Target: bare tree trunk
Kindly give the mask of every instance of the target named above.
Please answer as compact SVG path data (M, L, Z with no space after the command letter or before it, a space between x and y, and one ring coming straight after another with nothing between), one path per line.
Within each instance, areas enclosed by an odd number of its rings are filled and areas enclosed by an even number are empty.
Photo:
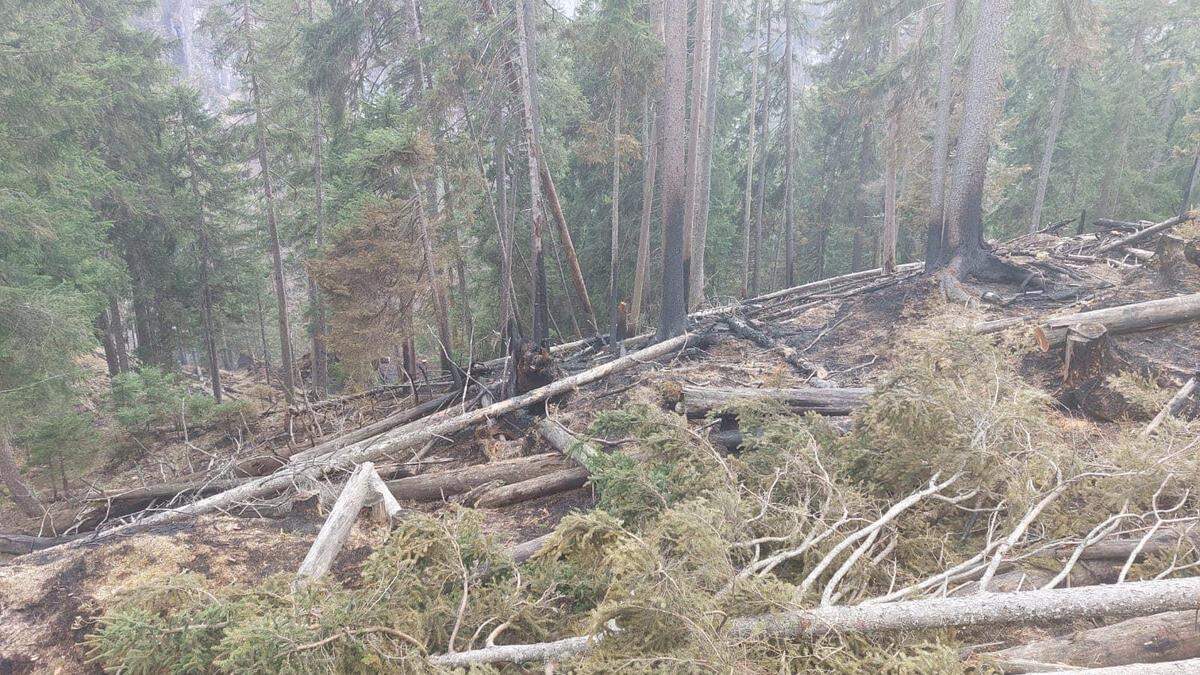
M785 45L784 49L785 71L785 130L786 138L784 144L785 155L784 166L785 173L784 184L785 218L785 286L790 287L795 285L795 231L792 174L792 165L794 152L793 103L792 6L791 0L784 1L785 22Z
M990 148L990 136L1003 102L1000 90L1003 61L1003 36L1012 0L981 0L973 51L967 78L968 85L965 97L962 123L952 175L953 185L947 204L947 225L956 259L956 275L965 276L984 259L982 245L982 197Z
M684 258L689 242L686 236L684 217L686 180L685 171L685 119L687 44L687 10L682 2L664 2L664 37L665 45L663 91L663 176L662 180L663 246L662 296L658 335L663 339L683 334L687 327L687 264Z
M758 194L752 251L750 295L755 297L760 291L761 252L763 238L765 203L767 184L767 168L769 152L771 96L770 87L772 60L770 47L772 43L772 0L767 0L766 15L766 29L763 72L763 114L761 136L759 146L761 150Z
M220 379L220 366L217 353L216 334L212 311L213 299L210 279L212 268L212 250L205 215L205 201L198 184L200 168L196 160L189 132L185 137L186 160L190 169L189 185L197 211L194 225L200 256L199 267L200 289L200 300L203 335L208 362L211 387L214 399L219 405L222 401L222 387Z
M620 85L619 66L613 84L613 155L610 234L609 323L609 334L614 337L617 333L618 315L618 290L617 283L619 267L619 211L620 189L620 136L622 112L622 99Z
M463 325L464 339L469 344L473 341L474 323L470 300L469 285L459 228L454 216L453 204L449 186L443 179L443 192L447 217L451 224L451 232L453 251L455 257L456 283Z
M500 248L500 314L502 335L509 341L513 336L509 335L510 321L515 320L515 291L512 272L512 232L509 226L509 204L507 184L507 139L497 136L495 140L493 160L496 176L495 180L498 199L497 225Z
M436 263L431 233L424 206L420 187L414 176L411 180L411 186L416 196L416 214L425 264L431 287L435 308L439 343L439 353L442 369L457 380L458 371L452 360L453 342L449 319L449 304L446 289Z
M94 322L94 329L96 337L100 340L104 351L107 368L110 379L118 375L121 371L107 311L103 311L98 314Z
M276 216L274 193L266 142L266 130L259 90L256 75L250 74L250 90L255 118L257 157L263 182L265 204L272 263L272 271L278 307L278 326L280 337L281 361L281 379L286 400L290 404L294 403L294 375L286 290L284 278L282 256Z
M1198 176L1200 173L1200 149L1197 149L1196 155L1191 168L1184 184L1183 193L1179 214L1180 219L1184 217L1190 212Z
M119 367L119 372L128 372L130 368L127 343L120 303L114 294L109 297L108 324L113 340Z
M883 224L880 240L880 265L885 275L894 273L896 263L896 249L899 226L897 218L897 182L898 162L899 102L895 89L888 94L885 106L886 117L884 147L884 171ZM891 37L891 50L893 61L899 57L900 50L898 29L893 29Z
M936 107L933 149L931 160L931 202L930 221L927 229L926 260L931 266L937 264L946 253L945 210L945 175L949 148L950 126L950 111L952 98L951 77L957 40L956 27L956 16L957 0L945 0L943 19L939 48L938 83L938 95Z
M743 231L743 262L741 296L745 298L750 296L751 288L751 243L754 165L755 155L755 139L758 98L759 58L759 32L760 15L759 0L753 0L753 26L751 32L753 47L751 55L752 67L749 93L746 168L746 175L744 192Z
M1118 105L1113 121L1114 142L1110 145L1111 151L1101 179L1095 216L1102 218L1109 218L1117 216L1116 209L1120 193L1119 179L1127 161L1133 125L1131 124L1132 100L1136 94L1129 88L1124 101ZM1135 68L1141 68L1145 58L1143 26L1137 25L1134 29L1131 58Z
M532 338L539 342L548 338L546 276L542 237L544 218L542 206L542 186L536 127L536 112L533 94L535 72L534 39L534 0L518 0L518 22L521 78L521 95L524 114L524 132L529 174L532 228L531 243L534 271L533 269L532 301L533 305Z
M658 155L658 105L647 95L644 107L644 124L645 154L643 176L642 210L640 223L633 289L632 305L629 320L630 326L639 326L643 307L646 275L648 264L650 241L650 226L652 218Z
M328 356L326 344L328 331L325 304L319 288L310 275L308 281L308 291L312 314L311 337L312 368L311 372L312 384L318 396L323 397L328 394ZM311 115L313 131L312 150L313 154L314 210L314 243L319 254L324 247L324 185L323 162L323 130L320 99L319 95L313 95L311 103ZM308 17L310 25L314 22L314 16L312 0L308 0Z
M271 384L271 365L269 349L265 326L265 313L262 301L261 289L256 285L256 298L258 313L261 345L265 370L266 382L269 388Z
M0 426L0 478L3 482L15 504L29 517L38 517L43 515L43 509L38 500L36 495L21 473L16 463L15 452L9 435L9 431L6 427Z
M1052 105L1050 119L1038 174L1035 197L1029 229L1030 233L1036 232L1040 227L1042 212L1048 185L1050 172L1058 135L1061 129L1066 96L1072 71L1064 66L1057 69L1054 99Z
M708 44L709 40L711 0L695 0L695 14L692 26L691 81L691 99L688 122L690 128L686 153L686 165L684 219L684 237L683 262L685 277L685 304L691 305L690 289L693 277L693 254L697 246L694 236L696 215L699 195L699 150L702 143L701 138L704 132L704 124L706 92L706 71L708 63Z
M712 157L715 137L716 109L720 46L723 18L723 0L712 0L711 30L708 48L708 64L706 74L705 116L701 141L698 174L699 184L693 238L694 252L691 270L691 302L693 306L701 304L705 301L706 274L705 270L707 235L710 208Z

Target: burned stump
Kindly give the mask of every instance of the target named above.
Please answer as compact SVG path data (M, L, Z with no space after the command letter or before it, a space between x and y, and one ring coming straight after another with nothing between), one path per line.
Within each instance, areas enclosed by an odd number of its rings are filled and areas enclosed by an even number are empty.
M1070 326L1067 330L1061 399L1065 405L1077 409L1091 417L1103 421L1114 421L1128 415L1132 409L1127 399L1108 385L1108 378L1119 373L1125 365L1124 360L1119 356L1107 329L1103 324L1089 322Z

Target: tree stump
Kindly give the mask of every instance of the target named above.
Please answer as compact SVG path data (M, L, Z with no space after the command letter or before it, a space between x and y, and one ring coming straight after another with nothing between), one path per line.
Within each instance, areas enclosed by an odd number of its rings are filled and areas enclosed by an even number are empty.
M1114 421L1126 415L1130 409L1129 402L1120 394L1112 390L1107 381L1109 376L1117 374L1123 365L1106 327L1099 323L1078 323L1067 328L1061 401L1065 404L1101 421Z
M1158 241L1155 252L1155 258L1157 262L1159 281L1165 285L1171 285L1177 282L1184 271L1186 262L1185 255L1185 241L1181 237L1168 233L1161 236Z
M1184 250L1185 258L1194 265L1200 266L1200 238L1196 238L1187 243Z

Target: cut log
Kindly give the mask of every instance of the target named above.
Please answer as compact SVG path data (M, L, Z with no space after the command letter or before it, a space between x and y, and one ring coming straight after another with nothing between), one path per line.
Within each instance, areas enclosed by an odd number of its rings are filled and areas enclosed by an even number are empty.
M553 535L553 531L531 540L514 545L506 551L515 563L522 563L528 560L543 548Z
M572 467L544 475L494 488L479 496L473 504L478 508L496 508L564 492L582 487L588 482L591 473L588 469L580 467Z
M1045 352L1065 342L1067 331L1070 326L1082 323L1098 323L1105 326L1109 334L1119 334L1152 329L1176 323L1200 319L1200 293L1065 315L1043 319L1035 329L1035 337L1040 348Z
M231 490L213 495L187 505L155 514L137 522L100 532L92 540L108 537L127 532L131 529L176 522L224 508L291 487L299 480L316 478L327 472L347 469L359 463L376 459L404 450L416 449L432 440L452 435L487 420L516 411L538 402L665 356L684 348L697 339L695 335L685 334L659 343L575 375L558 380L548 386L433 424L423 421L415 422L385 433L368 444L341 449L323 457L300 461L293 459L288 465L268 476L256 479Z
M472 489L488 483L496 482L507 485L574 468L571 461L556 453L546 453L538 455L523 457L466 467L461 469L425 474L386 482L391 494L397 499L403 501L423 502L444 500L451 496L465 493Z
M1149 664L1145 663L1127 665L1123 666L1075 670L1070 671L1075 675L1193 675L1200 671L1200 659L1188 659L1188 660Z
M802 388L780 389L740 387L726 388L712 388L687 385L680 388L681 396L678 401L667 401L678 404L676 408L690 417L701 417L716 409L722 408L736 402L751 400L769 400L777 402L798 413L811 411L824 415L847 415L864 406L868 395L872 393L872 388Z
M812 379L819 386L836 386L827 382L828 376L828 371L820 365L803 358L797 350L777 340L763 331L753 326L748 322L734 315L724 317L723 322L727 324L733 333L740 338L749 340L760 347L768 349L777 354L802 375Z
M1197 377L1192 377L1185 383L1141 433L1141 437L1148 437L1169 417L1176 414L1181 410L1188 399L1196 389L1197 385Z
M372 476L376 476L372 462L365 462L356 468L346 483L312 546L298 569L296 584L300 588L328 573L334 559L343 546L350 533L354 522L374 491Z
M1166 220L1103 245L1096 249L1098 254L1102 254L1128 246L1152 236L1166 231L1187 220L1187 215L1181 215Z
M726 634L731 638L809 638L848 633L872 633L1011 624L1025 625L1107 617L1120 618L1151 615L1170 611L1195 610L1200 606L1200 577L1129 583L1118 585L1031 591L1005 594L978 594L970 597L917 600L909 602L832 606L733 619L726 624ZM570 657L587 651L601 636L584 636L543 643L495 647L430 657L430 664L455 667L487 663L517 663Z
M1095 323L1081 323L1070 327L1067 334L1063 380L1060 397L1064 404L1082 411L1091 417L1104 421L1115 421L1131 413L1132 409L1128 401L1108 385L1108 378L1121 370L1123 365L1103 324Z
M1200 621L1195 611L1178 611L1130 619L1103 627L1077 631L1066 636L1050 638L990 653L978 655L981 661L1003 669L1005 673L1034 672L1020 664L1031 662L1078 668L1112 667L1143 663L1155 663L1200 658Z

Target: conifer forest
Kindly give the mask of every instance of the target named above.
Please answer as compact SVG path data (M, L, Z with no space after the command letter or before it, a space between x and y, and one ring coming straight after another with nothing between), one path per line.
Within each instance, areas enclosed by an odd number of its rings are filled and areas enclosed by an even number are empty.
M0 673L837 673L841 674L1200 673L1200 0L0 0Z

